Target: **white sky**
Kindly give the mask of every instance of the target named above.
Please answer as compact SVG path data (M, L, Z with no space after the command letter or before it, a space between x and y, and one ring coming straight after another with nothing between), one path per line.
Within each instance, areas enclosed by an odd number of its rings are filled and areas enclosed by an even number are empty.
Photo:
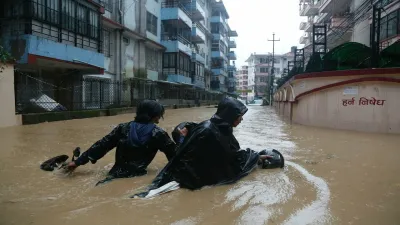
M299 40L304 32L299 30L300 22L304 20L299 15L299 0L223 0L225 6L230 17L228 22L232 30L238 31L238 37L236 38L237 48L233 49L237 54L236 66L246 65L245 61L253 52L262 53L272 52L272 42L267 42L268 39L272 40L272 33L275 32L275 39L280 39L280 41L275 43L275 50L276 54L289 52L291 46L300 46Z

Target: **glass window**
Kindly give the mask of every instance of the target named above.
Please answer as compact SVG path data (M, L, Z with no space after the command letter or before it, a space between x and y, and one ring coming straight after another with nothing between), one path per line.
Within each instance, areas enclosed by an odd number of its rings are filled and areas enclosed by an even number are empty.
M157 35L157 28L158 18L152 14L148 12L147 13L147 26L146 24L147 31L155 35Z

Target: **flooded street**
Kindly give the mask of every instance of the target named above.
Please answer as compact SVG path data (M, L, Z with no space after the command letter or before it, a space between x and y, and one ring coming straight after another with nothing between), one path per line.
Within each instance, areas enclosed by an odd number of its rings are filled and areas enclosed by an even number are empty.
M242 147L260 150L267 148L275 148L283 153L287 161L285 169L257 170L236 184L216 187L208 187L198 191L179 190L151 199L131 199L127 197L146 187L167 162L166 157L160 152L150 165L146 176L126 179L120 179L101 186L95 187L96 182L104 178L114 161L114 150L94 165L90 163L77 169L72 176L66 177L56 172L45 172L39 169L39 164L51 157L61 154L71 155L73 149L79 145L84 151L94 142L105 135L116 125L133 119L133 114L49 123L0 129L0 141L1 145L0 158L0 225L44 224L59 225L70 224L79 225L172 224L176 225L213 224L217 225L226 224L333 224L400 225L400 137L396 135L369 134L316 128L288 124L279 117L272 108L252 106L244 117L244 121L235 130L235 134ZM159 125L170 133L175 125L183 121L200 121L210 118L216 108L192 108L188 109L167 110L165 118Z

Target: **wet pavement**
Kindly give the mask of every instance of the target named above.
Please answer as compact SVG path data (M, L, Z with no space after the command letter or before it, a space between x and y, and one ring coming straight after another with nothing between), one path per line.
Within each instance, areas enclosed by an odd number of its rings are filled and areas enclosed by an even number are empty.
M59 225L64 224L114 224L172 224L176 225L209 224L329 224L396 225L400 223L400 136L351 132L292 125L284 121L271 107L251 106L240 126L235 129L235 134L242 147L260 150L267 148L274 148L281 151L286 157L287 163L285 169L267 170L257 170L237 183L232 185L205 188L198 191L179 190L151 199L129 199L128 196L146 187L167 162L165 156L160 152L150 165L146 176L126 179L119 179L102 186L94 187L97 181L105 177L113 162L114 150L94 165L88 164L78 168L71 177L55 172L44 172L39 169L40 163L53 156L61 154L71 154L76 145L85 149L110 131L116 124L134 119L133 114L49 123L0 129L0 141L1 145L0 158L0 224L41 224ZM215 112L215 108L193 108L189 109L168 110L160 125L170 133L175 125L183 121L201 121L209 118Z

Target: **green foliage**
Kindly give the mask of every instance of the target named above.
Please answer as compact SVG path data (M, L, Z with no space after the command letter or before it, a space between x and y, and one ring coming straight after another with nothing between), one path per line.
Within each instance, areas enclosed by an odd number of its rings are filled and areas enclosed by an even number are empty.
M10 53L4 49L4 48L1 44L0 47L0 72L4 72L3 71L5 68L6 63L10 62L10 61L14 60Z

